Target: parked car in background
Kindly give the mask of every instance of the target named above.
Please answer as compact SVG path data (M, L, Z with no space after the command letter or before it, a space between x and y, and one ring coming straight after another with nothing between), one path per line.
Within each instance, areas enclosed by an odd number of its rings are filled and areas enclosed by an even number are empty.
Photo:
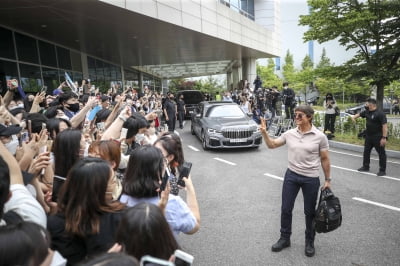
M236 103L220 101L212 101L210 102L201 102L197 110L192 114L191 121L191 133L199 138L202 143L202 146L204 150L211 148L239 148L252 147L257 148L262 142L262 138L261 133L257 124L249 115L244 113L242 109Z
M186 109L186 112L185 117L190 119L191 115L196 108L198 108L199 103L203 101L204 100L204 96L203 95L200 91L196 90L181 90L176 93L177 99L179 99L180 95L183 95Z
M353 115L359 113L363 110L365 109L365 103L358 105L357 106L346 109L345 112L350 114ZM390 112L390 100L388 98L384 98L383 103L383 111L385 114L389 114Z

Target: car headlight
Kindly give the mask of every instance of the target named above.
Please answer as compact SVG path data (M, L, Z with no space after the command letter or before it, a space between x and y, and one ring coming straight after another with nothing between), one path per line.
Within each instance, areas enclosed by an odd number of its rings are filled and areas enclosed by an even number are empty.
M207 129L208 133L214 134L217 133L221 133L221 131L216 131L218 130L211 128L209 128Z

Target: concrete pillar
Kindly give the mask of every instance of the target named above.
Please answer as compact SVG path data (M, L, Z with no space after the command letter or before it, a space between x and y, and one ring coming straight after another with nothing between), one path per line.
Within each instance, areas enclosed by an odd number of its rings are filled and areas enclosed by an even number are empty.
M239 89L239 83L241 79L240 73L241 74L239 70L240 70L241 67L234 66L232 69L232 79L233 89Z
M161 88L161 93L166 94L164 93L168 92L169 88L168 87L168 81L167 79L163 79L161 80L161 84L162 90Z
M137 92L142 91L143 85L143 74L140 70L139 72L138 79L139 77L138 84L139 82L138 86L139 88L138 87L139 91Z
M257 75L256 70L256 59L252 58L247 58L249 59L243 59L242 62L243 79L248 79L246 80L250 83L250 87L254 87L253 83Z
M228 71L230 72L227 72L226 77L227 84L225 85L227 85L227 89L228 91L233 90L232 77L232 71Z

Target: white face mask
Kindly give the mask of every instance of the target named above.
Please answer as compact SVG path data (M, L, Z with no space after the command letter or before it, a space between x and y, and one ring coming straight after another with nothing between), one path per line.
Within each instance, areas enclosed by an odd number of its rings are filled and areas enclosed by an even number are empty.
M16 153L16 151L19 145L18 139L16 135L12 135L12 140L8 143L4 145L10 153L14 156Z
M137 134L136 137L136 141L138 141L138 142L142 140L143 140L144 136L143 132L142 134Z

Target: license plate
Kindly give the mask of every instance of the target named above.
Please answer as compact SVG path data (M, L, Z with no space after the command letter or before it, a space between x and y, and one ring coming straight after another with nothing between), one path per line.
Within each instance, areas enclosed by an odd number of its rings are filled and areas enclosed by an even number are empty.
M230 143L234 143L247 142L247 139L245 138L240 138L238 139L230 139Z

